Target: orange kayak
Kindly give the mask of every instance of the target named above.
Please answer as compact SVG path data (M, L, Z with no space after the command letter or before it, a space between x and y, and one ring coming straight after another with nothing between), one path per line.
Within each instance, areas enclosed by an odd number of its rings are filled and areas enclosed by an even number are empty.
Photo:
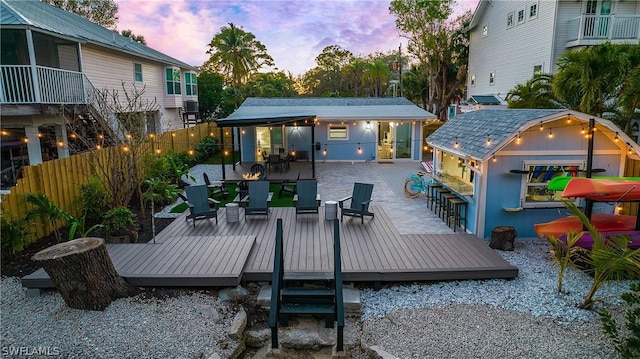
M582 231L583 225L581 221L575 216L569 216L560 218L550 222L534 224L534 229L537 235L541 237L548 237L553 236L558 238L563 235L566 235L568 231L574 232L578 232ZM591 223L599 232L620 231L631 231L635 229L636 220L635 216L607 214L593 214L591 218Z
M562 194L563 198L578 197L590 199L595 201L608 202L635 201L640 201L640 180L622 180L604 179L582 178L573 178L567 184Z

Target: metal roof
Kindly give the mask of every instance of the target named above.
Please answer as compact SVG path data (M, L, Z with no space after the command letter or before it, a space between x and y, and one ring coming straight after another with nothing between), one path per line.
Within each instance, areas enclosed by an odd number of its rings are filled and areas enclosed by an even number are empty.
M116 32L103 27L75 14L58 8L37 0L0 0L0 27L27 28L51 34L74 39L82 43L89 43L108 48L167 64L195 70L193 66L183 62L123 36Z
M293 118L314 117L320 121L343 120L381 120L400 121L419 121L436 118L436 116L426 111L404 98L247 98L239 108L228 117L217 121L218 124L230 126L234 124L238 126L243 125L238 121L245 121L249 119L262 120L277 118Z
M633 148L635 152L632 157L636 158L640 151L640 147L627 135L611 121L572 110L558 109L505 109L499 110L488 109L468 112L454 117L446 122L426 139L427 143L431 146L462 157L468 157L483 161L487 160L509 143L519 133L539 124L555 121L566 116L572 116L586 121L590 118L594 118L597 124L607 128L620 137ZM487 139L491 139L491 144L487 146ZM460 147L454 147L457 141Z

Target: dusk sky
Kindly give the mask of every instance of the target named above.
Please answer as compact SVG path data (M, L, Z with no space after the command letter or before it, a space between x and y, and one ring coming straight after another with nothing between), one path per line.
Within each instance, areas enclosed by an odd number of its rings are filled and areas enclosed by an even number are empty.
M224 1L212 0L116 0L119 6L118 30L131 29L134 34L144 36L148 46L194 66L202 65L209 57L206 52L212 37L230 22L255 35L257 40L266 46L268 54L274 58L276 68L299 75L316 66L315 57L327 46L336 44L350 51L355 55L364 55L398 49L400 43L406 51L406 39L400 37L395 27L395 17L389 13L390 0L340 0L324 1L290 0L286 1L264 0ZM461 12L467 9L474 10L478 0L457 0L456 10Z

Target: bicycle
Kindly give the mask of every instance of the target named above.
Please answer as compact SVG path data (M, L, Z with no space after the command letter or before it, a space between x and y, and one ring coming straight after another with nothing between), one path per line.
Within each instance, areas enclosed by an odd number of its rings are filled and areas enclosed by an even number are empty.
M406 179L404 186L404 192L406 197L413 198L417 198L421 193L427 196L428 187L427 183L424 178L426 172L418 171L417 174L410 174Z

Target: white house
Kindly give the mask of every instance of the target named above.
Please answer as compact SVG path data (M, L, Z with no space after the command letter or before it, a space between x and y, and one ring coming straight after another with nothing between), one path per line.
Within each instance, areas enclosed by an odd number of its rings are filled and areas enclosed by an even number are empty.
M514 86L531 78L536 73L554 73L557 69L556 63L561 54L569 50L597 44L604 42L638 44L640 39L640 0L542 0L514 1L480 0L470 25L469 65L467 86L468 97L493 95L503 99Z
M29 0L0 0L1 55L0 60L0 118L2 130L2 182L10 182L17 169L23 165L35 165L50 157L68 157L67 136L62 109L63 105L83 108L91 116L111 117L117 114L100 112L100 98L96 91L107 90L132 91L133 87L144 90L145 98L157 102L159 110L147 114L146 129L151 134L183 127L188 120L196 118L198 109L196 69L192 66L118 34L74 14L39 1Z

